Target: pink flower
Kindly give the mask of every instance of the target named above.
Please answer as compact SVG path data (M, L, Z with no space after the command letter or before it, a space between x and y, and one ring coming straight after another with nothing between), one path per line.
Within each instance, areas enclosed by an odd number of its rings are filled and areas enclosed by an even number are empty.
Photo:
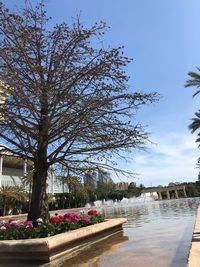
M18 228L22 225L20 223L16 223L13 225L17 228Z
M30 228L33 228L33 222L31 221L28 221L24 222L24 224L25 225Z
M87 214L83 220L85 223L89 223L90 221L90 216L88 215Z
M67 222L71 223L72 222L76 222L81 221L81 217L80 214L76 213L68 213L64 215L64 219L65 218Z

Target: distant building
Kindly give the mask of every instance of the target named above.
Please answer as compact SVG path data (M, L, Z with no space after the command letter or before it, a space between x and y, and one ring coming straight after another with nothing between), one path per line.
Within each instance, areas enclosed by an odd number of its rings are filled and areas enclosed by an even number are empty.
M116 184L115 187L117 190L127 190L129 186L129 183L127 182L120 182Z
M84 184L88 184L94 187L97 187L98 177L98 173L95 171L88 171L90 172L85 173L84 178L83 177Z
M97 169L94 171L95 170L90 171L85 174L83 179L84 183L84 184L88 184L93 186L96 187L97 187L98 184L103 184L111 182L113 182L110 173L108 171L101 169Z
M101 184L106 183L113 182L111 178L111 176L109 172L102 169L98 169L98 183Z
M69 193L69 189L67 184L63 182L62 181L59 176L57 177L54 172L48 173L47 188L47 193L55 194L56 193Z

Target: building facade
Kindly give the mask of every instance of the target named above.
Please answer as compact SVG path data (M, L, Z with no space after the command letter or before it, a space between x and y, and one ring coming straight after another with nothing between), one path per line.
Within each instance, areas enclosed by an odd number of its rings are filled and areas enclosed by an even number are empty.
M118 190L128 190L129 184L128 182L120 182L115 185L117 191Z
M110 173L108 171L101 169L96 169L98 170L93 171L95 170L90 171L85 174L83 179L84 183L84 184L88 184L96 188L98 185L99 184L103 184L111 182L113 182Z
M29 174L33 172L33 164L25 159L23 159L18 156L8 153L2 153L4 154L0 154L0 187L3 186L23 186L23 183L24 177L28 177ZM50 172L48 173L47 186L47 193L55 194L56 193L64 193L69 192L68 188L66 184L62 183L62 181L56 177L55 173ZM25 185L25 190L28 191L30 190L29 185ZM28 184L28 181L25 183Z

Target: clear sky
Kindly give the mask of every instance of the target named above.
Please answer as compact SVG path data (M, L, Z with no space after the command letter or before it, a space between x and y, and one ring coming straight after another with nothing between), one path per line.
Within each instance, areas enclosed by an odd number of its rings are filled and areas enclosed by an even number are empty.
M135 153L132 158L126 163L122 161L121 166L134 172L139 173L137 182L145 184L146 186L155 185L166 185L171 182L195 181L199 170L195 168L195 164L200 153L195 142L195 136L189 132L188 126L194 113L198 109L199 97L191 98L194 90L183 87L187 78L187 72L195 70L195 66L200 66L200 15L199 17L200 4L200 0L150 0L53 0L47 0L47 8L49 15L53 17L53 22L59 22L63 21L70 22L71 18L81 13L81 19L86 25L90 25L101 20L105 21L111 27L104 37L105 43L114 46L125 45L125 54L135 60L128 67L127 72L131 78L129 84L134 90L149 91L157 91L162 95L159 103L146 107L139 111L137 118L140 122L147 126L147 130L151 133L151 140L156 144L149 146L148 152ZM4 3L11 8L23 2L22 0L4 0Z

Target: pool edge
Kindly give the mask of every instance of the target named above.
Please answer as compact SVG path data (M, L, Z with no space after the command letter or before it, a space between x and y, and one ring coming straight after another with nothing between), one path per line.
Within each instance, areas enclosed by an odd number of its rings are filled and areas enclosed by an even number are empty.
M200 267L200 204L199 206L196 213L196 219L193 233L192 237L190 250L188 260L187 267Z
M67 254L72 254L76 251L80 251L86 246L91 243L97 242L105 238L122 229L122 224L128 220L125 218L116 218L114 219L109 219L104 222L97 224L81 228L68 232L60 234L46 238L33 239L19 240L6 240L0 241L0 259L9 260L23 260L49 262L57 258Z

